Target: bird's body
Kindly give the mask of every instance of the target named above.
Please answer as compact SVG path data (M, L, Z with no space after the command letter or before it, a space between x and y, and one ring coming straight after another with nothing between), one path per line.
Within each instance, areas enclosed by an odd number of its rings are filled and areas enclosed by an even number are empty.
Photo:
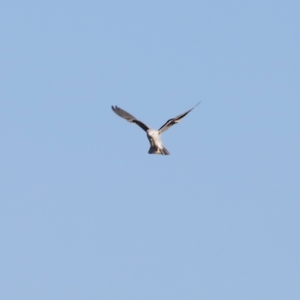
M185 116L199 104L200 102L198 104L191 109L184 113L174 118L170 119L158 130L152 129L150 128L142 122L138 120L127 112L116 106L112 106L112 109L116 114L125 119L129 122L137 124L140 127L147 133L147 137L150 143L150 148L148 152L150 154L155 154L168 155L170 154L168 150L163 146L161 139L161 134L173 125L181 121L181 119Z
M159 130L149 129L147 131L147 136L149 140L151 146L148 152L150 154L157 154L168 155L170 154L167 149L163 146L160 135Z

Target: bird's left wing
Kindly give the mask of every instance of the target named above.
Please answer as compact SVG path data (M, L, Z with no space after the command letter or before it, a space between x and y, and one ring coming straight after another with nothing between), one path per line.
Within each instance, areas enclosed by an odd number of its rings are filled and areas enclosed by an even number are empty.
M194 107L182 114L181 114L174 118L170 119L163 125L162 125L160 129L158 130L160 134L167 130L168 129L175 124L179 123L182 119L183 118L199 104L200 102L199 103L194 106Z
M119 116L125 119L129 122L137 124L140 127L145 131L148 132L146 131L150 128L142 122L138 120L133 116L131 115L127 112L116 106L112 106L112 110Z

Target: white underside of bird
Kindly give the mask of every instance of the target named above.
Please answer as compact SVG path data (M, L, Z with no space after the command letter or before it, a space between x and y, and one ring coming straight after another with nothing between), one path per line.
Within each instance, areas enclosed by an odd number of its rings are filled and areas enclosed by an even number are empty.
M149 129L147 131L147 136L149 140L151 146L148 152L150 154L157 154L168 155L170 154L168 150L163 146L160 135L159 130Z

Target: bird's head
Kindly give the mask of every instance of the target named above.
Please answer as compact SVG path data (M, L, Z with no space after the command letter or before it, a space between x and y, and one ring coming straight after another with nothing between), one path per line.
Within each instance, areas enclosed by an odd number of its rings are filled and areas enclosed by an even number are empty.
M151 129L150 128L147 132L148 136L152 136L151 137L158 131Z

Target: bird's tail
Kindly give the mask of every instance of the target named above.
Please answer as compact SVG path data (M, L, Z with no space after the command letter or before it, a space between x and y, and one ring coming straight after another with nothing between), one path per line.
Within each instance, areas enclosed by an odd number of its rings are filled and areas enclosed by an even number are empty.
M164 146L162 150L163 155L170 155L170 153Z
M148 152L150 154L157 154L166 155L170 155L170 153L163 145L162 148L159 148L155 146L151 146Z

